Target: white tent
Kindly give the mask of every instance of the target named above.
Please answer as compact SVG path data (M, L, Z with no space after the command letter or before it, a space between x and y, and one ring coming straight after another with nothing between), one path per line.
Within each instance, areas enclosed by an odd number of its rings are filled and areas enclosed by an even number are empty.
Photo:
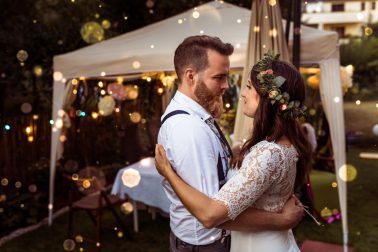
M50 169L49 225L52 223L53 199L53 194L56 160L61 156L61 146L58 140L61 131L60 126L62 122L62 113L57 112L62 108L65 99L70 90L69 80L73 78L84 77L116 76L147 72L166 71L173 71L173 52L180 42L187 36L204 34L218 37L235 46L235 51L231 58L231 68L244 68L246 51L249 35L251 10L239 7L220 1L213 1L183 13L123 35L65 54L54 57L54 71L60 73L62 78L58 78L60 74L54 74L53 100L52 117L55 122L55 126L52 131ZM335 32L322 31L308 27L302 26L301 35L301 64L319 64L322 71L320 89L324 108L329 121L332 141L335 154L336 167L340 167L345 164L344 118L343 119L342 97L339 72L338 37ZM343 224L344 230L347 234L346 217L346 187L344 181L338 180L339 195L343 214Z

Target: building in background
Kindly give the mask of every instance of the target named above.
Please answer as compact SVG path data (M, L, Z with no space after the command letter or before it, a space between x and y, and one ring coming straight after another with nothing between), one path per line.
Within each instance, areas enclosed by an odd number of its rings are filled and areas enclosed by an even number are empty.
M358 36L369 35L370 30L367 24L378 23L378 0L372 0L361 1L355 0L306 0L303 5L302 22L307 25L323 30L331 30L339 32L339 38L346 38L350 36Z

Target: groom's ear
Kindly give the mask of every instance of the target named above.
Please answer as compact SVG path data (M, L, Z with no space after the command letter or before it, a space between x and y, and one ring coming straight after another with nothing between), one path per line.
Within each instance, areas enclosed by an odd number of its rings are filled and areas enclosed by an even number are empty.
M195 73L193 69L191 68L187 68L184 73L184 79L190 86L194 85L194 75Z

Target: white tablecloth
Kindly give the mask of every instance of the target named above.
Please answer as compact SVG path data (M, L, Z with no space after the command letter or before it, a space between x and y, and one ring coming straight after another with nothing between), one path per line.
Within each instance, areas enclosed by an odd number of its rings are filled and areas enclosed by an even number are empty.
M149 157L144 159L143 159L138 162L125 167L118 171L117 175L112 188L112 194L115 194L123 198L127 195L135 201L141 202L147 205L159 208L166 213L169 213L170 202L167 197L163 190L162 183L163 178L156 170L154 162L154 158ZM124 171L131 168L138 170L140 175L141 179L138 185L131 188L124 185L122 181L122 176Z

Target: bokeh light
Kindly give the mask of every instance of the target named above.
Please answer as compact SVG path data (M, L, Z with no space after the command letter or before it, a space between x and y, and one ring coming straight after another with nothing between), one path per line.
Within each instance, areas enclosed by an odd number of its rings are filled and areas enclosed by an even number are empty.
M325 217L329 217L332 216L332 212L329 208L325 207L321 210L320 214L321 216L327 218Z
M141 116L139 112L133 112L129 114L130 118L130 121L134 123L139 123L141 119Z
M133 210L133 206L130 202L126 202L122 204L121 207L121 212L125 214L130 214L134 209Z
M63 243L63 247L65 251L73 251L75 248L75 242L71 239L66 239Z
M122 175L122 181L124 185L131 188L136 186L140 183L141 177L139 173L136 169L130 168L124 171Z
M103 40L104 38L104 30L102 26L96 22L93 21L85 23L82 27L81 26L80 32L82 39L86 42L90 44L99 42Z
M84 240L82 236L80 235L76 235L75 237L75 241L78 243L82 243Z
M23 50L19 50L16 55L17 59L21 62L23 62L27 60L28 56L28 55L27 51Z
M375 136L378 136L378 124L376 124L372 127L372 131Z
M357 170L353 165L347 164L342 166L341 166L338 171L338 174L341 180L348 182L350 182L356 179L357 175Z

